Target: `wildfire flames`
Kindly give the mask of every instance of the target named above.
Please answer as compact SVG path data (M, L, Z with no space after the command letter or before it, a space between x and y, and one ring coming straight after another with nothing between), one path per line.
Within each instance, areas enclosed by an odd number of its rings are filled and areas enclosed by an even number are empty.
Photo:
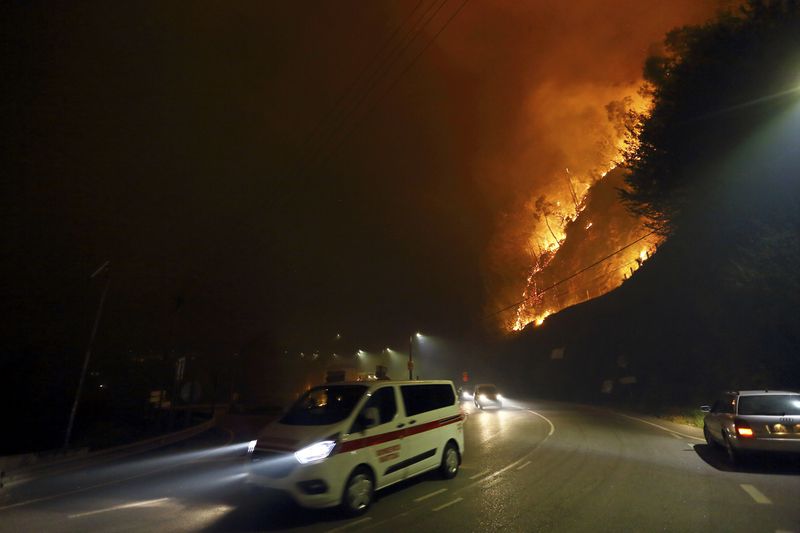
M610 161L610 168L589 180L578 180L578 186L573 182L574 178L566 168L565 175L570 197L567 201L560 200L550 201L543 195L527 203L526 208L531 214L531 235L528 241L528 252L532 262L522 294L521 303L517 306L511 319L504 324L505 329L518 332L533 322L534 326L541 326L547 317L567 307L592 299L618 287L655 253L662 239L654 234L649 235L643 221L627 213L616 197L616 191L624 185L625 170L616 167L621 163L621 154ZM635 145L637 139L630 137L629 128L617 128L619 136L614 143L619 154L626 145ZM639 102L639 109L631 109L632 99L627 99L625 103L630 107L623 116L630 117L639 112L646 112L647 101Z
M598 296L618 287L654 253L660 243L655 236L638 241L648 233L643 221L629 215L619 201L616 188L625 187L620 151L626 146L631 117L646 111L650 102L640 91L644 63L649 54L659 53L665 35L673 28L706 20L724 0L680 0L645 4L631 0L553 2L498 0L464 13L449 38L441 41L455 95L475 104L458 130L471 150L465 160L482 204L492 213L492 225L481 264L489 325L506 333L539 323L564 308Z

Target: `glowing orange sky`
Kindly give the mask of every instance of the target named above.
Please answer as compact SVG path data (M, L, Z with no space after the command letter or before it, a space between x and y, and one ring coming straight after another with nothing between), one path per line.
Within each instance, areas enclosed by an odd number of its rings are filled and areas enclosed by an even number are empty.
M552 241L549 230L532 218L532 201L541 195L568 205L572 203L566 168L579 195L618 157L619 133L605 108L608 103L630 97L639 110L646 103L637 95L644 59L659 46L667 31L675 27L702 21L721 6L720 2L688 0L655 3L624 0L597 2L588 0L569 2L526 2L504 1L472 6L442 43L443 59L452 74L452 83L468 93L476 104L469 158L471 177L495 216L495 226L483 265L488 310L499 309L520 298L531 263L527 250L531 243Z

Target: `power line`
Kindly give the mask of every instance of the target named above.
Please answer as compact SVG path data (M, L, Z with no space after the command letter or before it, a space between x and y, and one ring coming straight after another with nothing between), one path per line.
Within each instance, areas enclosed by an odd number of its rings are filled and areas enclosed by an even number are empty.
M522 304L570 280L592 268L606 261L617 254L649 237L657 232L653 230L633 241L618 249L612 253L585 267L539 291L534 295L525 298L521 300L492 313L488 314L487 317L491 317L517 307Z
M604 278L608 278L617 272L626 268L641 260L637 258L605 272L588 280L580 286L570 288L564 292L555 292L556 296L562 298L579 292L585 290L587 290L594 285L594 282Z
M394 79L383 93L377 97L374 104L364 113L358 116L344 135L338 135L347 127L347 123L370 95L372 91L380 85L395 63L434 19L441 9L450 0L444 0L440 3L436 0L425 9L418 21L413 24L389 54L381 60L374 71L378 76L369 76L365 92L356 100L355 105L344 107L348 110L338 123L328 128L330 133L317 144L318 148L310 147L311 156L303 159L296 169L297 174L301 174L301 184L309 181L308 171L314 165L324 164L360 124L362 120L372 112L397 83L438 37L469 1L465 0L461 4L418 53ZM286 203L301 187L295 186L294 192L288 191L279 198L272 198L268 203L274 208ZM411 21L420 4L418 3L402 24L395 29L382 48L387 48L399 30L406 22ZM302 146L306 147L319 129L323 135L325 127L315 129ZM376 54L372 60L379 58L381 54ZM362 71L370 70L369 64ZM335 145L328 144L328 141L335 141ZM381 69L381 63L387 66ZM339 101L345 100L344 95ZM435 11L430 12L435 5Z
M438 6L434 3L430 5L421 18L422 25L413 30L406 36L411 38L401 45L392 59L382 71L374 83L370 84L360 98L343 118L341 122L341 127L334 129L325 140L332 143L327 151L319 150L319 158L316 162L321 165L327 162L358 127L364 119L376 109L382 98L389 94L403 76L415 65L418 60L460 12L469 0L464 0L422 48L389 84L383 92L377 96L373 104L364 112L353 119L349 128L345 130L347 121L354 117L358 111L376 89L380 87L382 81L390 74L392 69L397 62L436 17L449 0L443 0ZM437 8L431 12L433 5Z
M372 72L367 78L367 86L373 77L374 72L380 71L378 67L373 69L373 63L377 67L385 60L380 59L386 49L389 48L395 37L400 31L413 17L419 8L424 2L424 0L419 1L405 19L398 25L395 28L390 35L383 43L378 50L366 64L339 97L334 105L312 131L300 147L302 149L309 145L315 136L322 134L328 122L335 120L341 109L348 107L344 105L349 95L355 91L365 74ZM404 36L401 41L405 40ZM423 19L425 15L423 12Z
M464 0L426 44L389 85L374 104L354 122L351 128L341 138L339 143L334 146L333 150L328 153L331 157L341 145L358 126L362 120L376 109L381 98L390 93L402 77L414 66L416 62L428 49L463 9L467 5L470 0ZM320 161L325 162L327 158ZM448 2L446 0L442 5Z

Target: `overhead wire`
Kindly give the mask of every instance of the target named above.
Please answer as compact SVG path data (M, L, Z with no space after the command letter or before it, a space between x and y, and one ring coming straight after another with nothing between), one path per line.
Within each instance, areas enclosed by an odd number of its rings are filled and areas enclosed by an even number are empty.
M357 113L359 109L391 71L397 62L417 39L438 14L441 9L449 0L435 1L429 4L418 21L413 25L402 39L378 66L368 80L364 91L354 101L352 105L348 106L338 125L334 125L322 141L322 147L318 150L316 155L321 155L320 159L314 162L318 164L325 163L327 159L324 145L334 141L350 119ZM326 154L333 154L330 149ZM308 160L314 160L312 155ZM346 139L347 135L342 137Z
M347 99L355 90L362 81L362 78L369 73L365 82L368 86L375 75L373 74L378 71L383 61L381 57L400 32L401 29L412 19L419 8L424 2L424 0L420 0L402 22L397 25L371 58L362 68L353 80L339 96L335 103L322 119L317 124L300 147L301 149L305 149L314 139L317 135L324 131L328 122L338 120L337 117L342 109L348 109L345 105Z
M386 88L379 98L357 121L353 123L351 127L329 153L329 157L333 155L354 130L360 125L360 121L371 114L377 107L380 100L391 92L400 80L415 64L418 59L426 52L439 36L461 12L465 6L469 3L469 0L463 0L457 9L452 12L445 22L424 46ZM324 158L321 162L326 162L328 158ZM447 0L443 4L447 3Z
M566 277L561 279L539 291L534 295L527 297L503 308L488 314L487 317L491 317L512 309L516 308L520 305L544 293L553 289L608 260L623 251L640 242L650 236L657 232L653 230L628 243L620 248L598 260L582 268Z

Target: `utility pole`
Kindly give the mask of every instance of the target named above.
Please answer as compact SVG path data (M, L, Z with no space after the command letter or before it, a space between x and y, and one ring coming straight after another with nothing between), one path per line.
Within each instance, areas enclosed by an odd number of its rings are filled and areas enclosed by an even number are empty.
M413 380L413 371L414 367L413 356L413 342L415 337L420 338L422 337L421 333L417 332L418 333L412 333L409 337L409 357L408 362L409 380Z
M408 364L409 380L413 380L413 370L414 366L412 353L413 347L413 339L414 335L412 333L409 338L409 355Z
M110 272L108 272L105 285L101 296L85 356L76 393L70 414L63 447L65 449L69 446L71 435L78 406L87 371L93 345L96 335L103 310L105 301L110 283ZM109 270L110 262L106 260L90 277L92 280L102 272Z

